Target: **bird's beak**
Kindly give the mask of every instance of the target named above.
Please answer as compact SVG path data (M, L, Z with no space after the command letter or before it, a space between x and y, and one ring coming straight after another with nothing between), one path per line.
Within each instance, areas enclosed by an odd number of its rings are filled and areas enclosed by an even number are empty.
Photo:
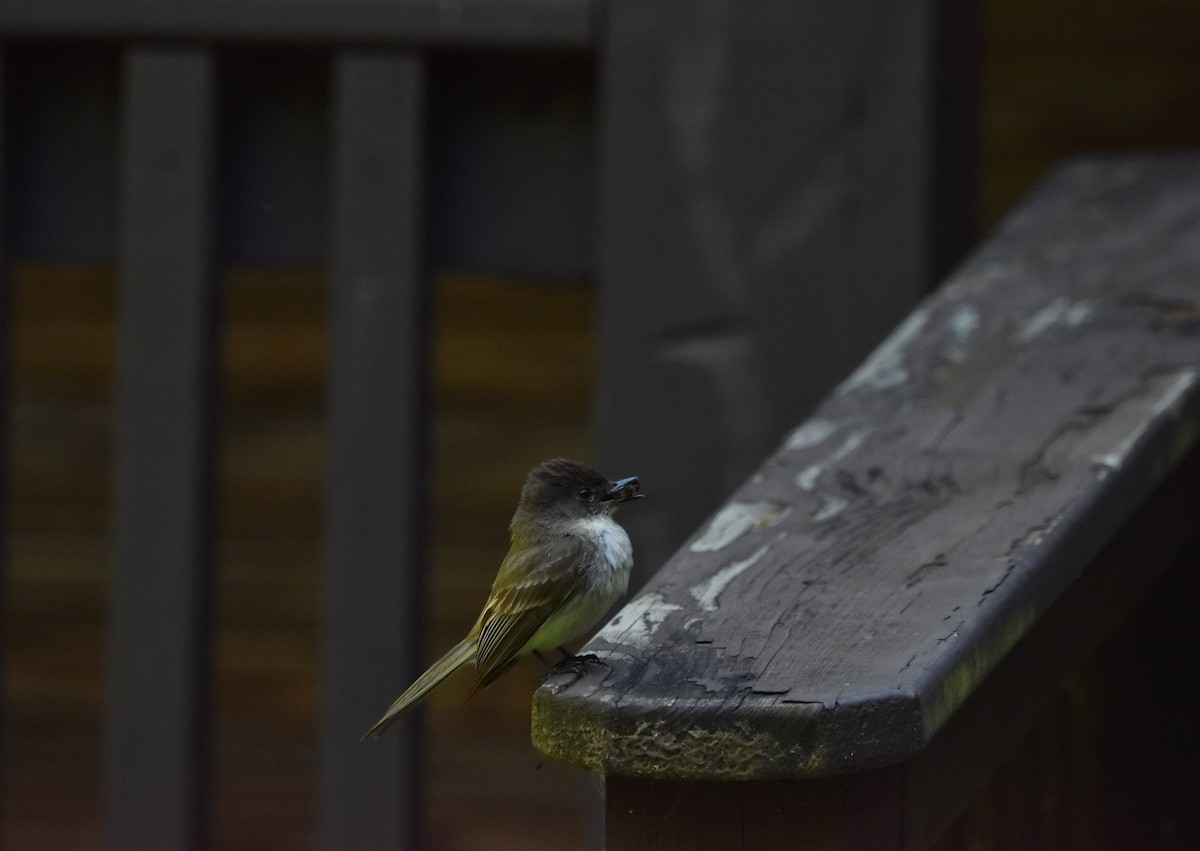
M637 476L620 479L613 483L603 498L603 502L623 502L634 499L641 498L640 488Z

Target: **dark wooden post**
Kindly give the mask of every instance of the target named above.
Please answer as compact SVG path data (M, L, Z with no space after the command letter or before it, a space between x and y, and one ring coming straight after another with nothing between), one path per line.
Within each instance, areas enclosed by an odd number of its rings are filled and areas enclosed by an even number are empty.
M333 94L334 167L331 280L332 337L329 410L330 446L325 577L326 603L321 759L321 847L327 849L416 848L419 802L417 788L417 731L411 720L376 743L358 741L403 685L415 677L420 660L421 602L426 290L423 213L424 66L419 54L345 51L335 58Z
M584 650L600 657L581 674L554 674L535 695L533 738L541 751L606 776L609 848L929 848L1048 705L1069 675L1200 530L1200 221L1200 159L1178 158L1081 161L1057 173L945 287L916 309L701 528Z
M206 822L204 807L208 736L209 632L214 343L216 291L211 218L215 177L215 61L208 51L196 48L136 48L125 55L122 97L123 134L119 247L119 332L115 490L115 551L111 617L108 806L108 846L114 849L185 849L205 846Z
M646 485L662 484L658 499L627 518L643 569L656 568L701 520L757 466L783 430L801 419L932 286L929 270L934 3L675 3L668 0L614 0L602 6L605 23L599 61L601 105L598 289L601 370L596 432L605 467L637 469Z
M9 468L9 424L10 417L9 382L11 357L10 292L6 228L0 228L0 415L0 505L8 506ZM6 125L7 99L4 95L6 91L6 58L4 49L0 46L0 222L8 221L7 197ZM0 545L0 631L5 629L4 615L8 577L8 545ZM0 517L0 541L8 541L7 509ZM5 660L0 656L0 682L7 682ZM0 706L0 729L7 729L5 709ZM4 783L0 785L0 807L6 806ZM0 764L5 764L4 744L0 743Z

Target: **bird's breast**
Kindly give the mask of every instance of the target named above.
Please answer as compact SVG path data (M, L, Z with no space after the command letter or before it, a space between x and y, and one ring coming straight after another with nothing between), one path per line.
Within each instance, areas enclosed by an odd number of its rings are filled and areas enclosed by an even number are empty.
M585 518L577 523L572 533L586 542L593 555L586 562L584 579L593 590L611 600L625 592L632 564L632 547L626 531L606 514L595 517Z
M591 629L598 620L627 589L632 563L632 548L625 530L609 517L584 519L573 525L569 533L587 550L588 555L579 561L579 582L575 591L526 644L522 651L552 649L572 640Z

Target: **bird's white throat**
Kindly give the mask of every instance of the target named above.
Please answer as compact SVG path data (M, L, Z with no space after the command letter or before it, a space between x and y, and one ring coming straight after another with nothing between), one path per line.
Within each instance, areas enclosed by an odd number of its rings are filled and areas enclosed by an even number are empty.
M573 532L592 541L596 545L598 568L624 575L620 577L627 582L628 575L632 562L632 546L626 531L606 512L585 518L574 524Z

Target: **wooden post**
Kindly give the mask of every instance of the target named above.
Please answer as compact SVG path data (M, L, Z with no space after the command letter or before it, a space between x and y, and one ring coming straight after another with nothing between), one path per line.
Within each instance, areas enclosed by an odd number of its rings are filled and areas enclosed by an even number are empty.
M114 539L110 663L110 704L107 845L113 849L185 849L205 846L211 571L214 344L216 289L211 217L215 179L215 60L206 49L132 48L125 57L122 99L123 134L119 247L119 328Z
M423 205L424 64L419 54L346 51L336 57L334 71L334 137L329 428L330 452L326 535L324 671L321 740L321 847L325 849L416 848L418 817L417 729L411 721L376 743L359 742L359 738L390 703L398 688L416 676L420 660L425 402L426 296Z
M12 338L10 314L11 310L8 257L7 233L0 231L0 411L4 414L0 422L0 504L8 506L9 471L9 436L10 406L9 391L11 355L9 342ZM8 198L6 147L7 98L0 94L0 222L8 221L9 213L6 202ZM0 632L7 626L3 614L7 596L8 574L8 546L0 547ZM7 91L5 50L0 46L0 93ZM0 540L9 540L8 519L9 510L0 517ZM7 682L7 666L4 659L0 657L0 682ZM0 729L7 729L5 708L0 706ZM0 786L0 807L6 805L4 786ZM4 761L3 745L0 745L0 761Z
M695 780L654 780L616 775L606 778L606 848L610 851L688 851L692 849L754 849L758 851L787 851L810 848L846 851L893 851L903 834L902 775L894 770L820 780L722 782Z
M933 2L737 3L680 4L669 0L614 0L602 6L605 24L599 67L601 100L598 290L600 382L596 429L603 466L637 468L645 486L660 485L657 500L627 518L639 556L633 586L637 588L770 451L781 432L805 415L930 288L931 99Z

